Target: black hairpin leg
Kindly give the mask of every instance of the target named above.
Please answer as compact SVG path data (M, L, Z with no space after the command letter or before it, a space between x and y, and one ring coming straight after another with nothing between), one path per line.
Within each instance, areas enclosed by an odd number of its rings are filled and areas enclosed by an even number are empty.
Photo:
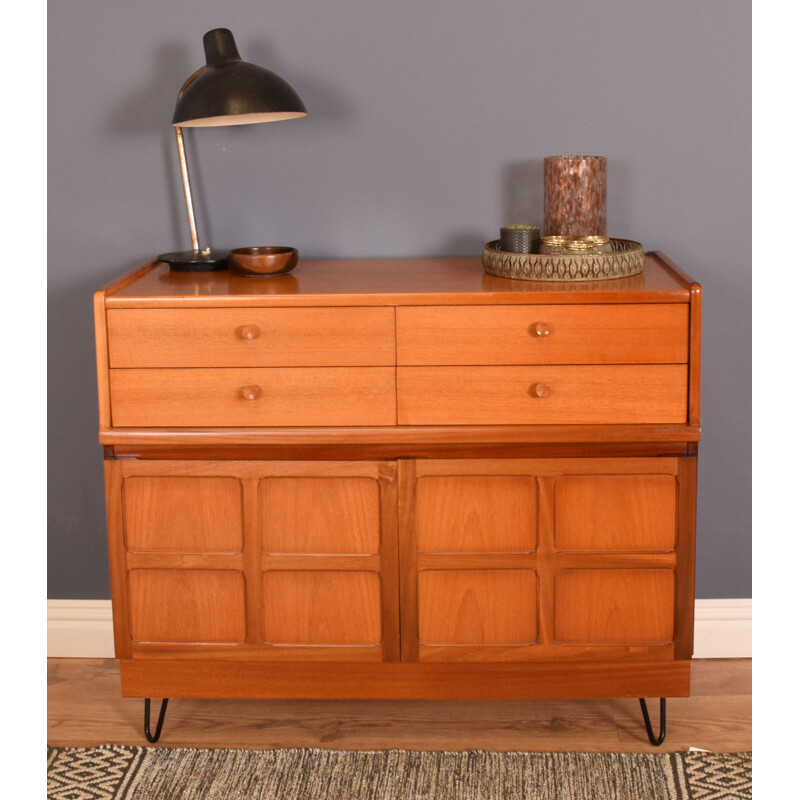
M168 698L163 699L157 722L155 733L151 735L150 728L150 698L144 698L144 732L147 740L152 743L157 742L161 734L163 724L168 702Z
M654 737L651 723L645 699L641 697L639 700L648 737L653 746L658 746L664 742L666 731L666 698L660 698L660 727L658 739Z

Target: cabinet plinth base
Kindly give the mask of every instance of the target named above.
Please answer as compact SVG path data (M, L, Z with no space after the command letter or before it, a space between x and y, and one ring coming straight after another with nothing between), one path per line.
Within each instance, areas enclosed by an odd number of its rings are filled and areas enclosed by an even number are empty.
M634 663L597 662L509 664L331 663L307 663L221 662L209 660L120 659L122 694L127 697L140 697L288 699L525 699L548 698L673 697L688 696L690 688L690 660Z

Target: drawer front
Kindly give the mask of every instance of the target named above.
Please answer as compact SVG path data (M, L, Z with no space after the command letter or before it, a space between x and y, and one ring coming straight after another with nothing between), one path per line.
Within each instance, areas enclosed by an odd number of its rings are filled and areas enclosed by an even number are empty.
M334 366L392 366L395 362L394 310L390 308L340 308L258 309L111 309L107 311L110 367L115 368L160 367Z
M688 359L688 306L681 304L636 305L574 305L447 307L406 307L397 309L397 364L408 365L602 364L649 363L686 363Z
M402 425L669 423L684 423L687 415L687 367L683 365L637 365L629 366L453 367L398 367L398 423Z
M110 385L112 424L117 427L143 427L318 426L393 425L396 421L394 368L386 367L331 368L205 369L110 369Z

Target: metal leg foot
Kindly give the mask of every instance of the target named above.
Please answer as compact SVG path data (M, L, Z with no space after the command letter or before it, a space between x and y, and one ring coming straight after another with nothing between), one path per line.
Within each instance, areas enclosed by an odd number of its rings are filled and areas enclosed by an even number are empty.
M649 740L653 746L658 746L662 744L665 738L666 732L666 698L660 698L660 727L658 739L654 737L653 730L645 699L641 697L639 700L646 729Z
M155 733L150 733L150 698L144 698L144 731L146 739L152 743L157 742L161 734L163 724L168 702L168 698L163 699L157 722Z

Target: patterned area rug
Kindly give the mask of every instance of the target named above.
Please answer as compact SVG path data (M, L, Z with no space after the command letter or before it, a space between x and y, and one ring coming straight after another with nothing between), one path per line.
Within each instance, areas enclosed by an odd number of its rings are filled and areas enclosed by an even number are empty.
M48 748L48 800L322 800L589 800L752 800L752 765L750 753L716 754L701 752L650 754L543 753L376 751L372 752L307 749L254 751L250 750L149 748L109 745L92 748Z

